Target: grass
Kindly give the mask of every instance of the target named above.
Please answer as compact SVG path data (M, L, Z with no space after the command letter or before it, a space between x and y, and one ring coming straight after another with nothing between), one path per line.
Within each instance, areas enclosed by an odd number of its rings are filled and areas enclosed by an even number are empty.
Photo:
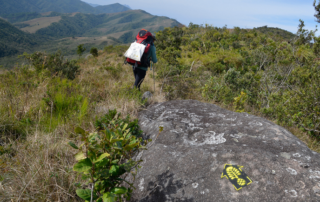
M161 83L157 81L155 93L152 72L148 70L146 78L142 85L142 92L132 89L134 80L131 66L123 65L123 59L120 55L124 51L117 47L112 50L105 49L109 52L99 52L99 58L80 59L81 73L72 81L61 78L56 75L47 75L45 72L38 74L28 66L24 67L20 66L11 72L3 70L1 75L0 92L0 126L7 125L15 125L17 129L13 128L9 131L2 131L0 142L0 167L0 201L82 201L75 195L75 190L80 187L77 183L82 181L81 177L71 170L75 162L74 156L76 152L68 145L69 141L80 143L79 137L74 134L74 127L80 126L89 132L95 130L94 120L103 115L110 109L116 109L124 116L129 115L133 118L137 118L139 112L145 103L141 99L141 93L150 90L154 95L149 104L165 101L164 93L160 94ZM312 150L320 152L319 142L294 127L286 128L308 145ZM261 114L247 107L245 111L251 111L252 114L261 116ZM232 111L233 106L219 105ZM199 101L204 101L201 96L194 95Z
M28 21L24 21L23 23L30 25L27 27L22 28L21 30L26 31L24 32L34 33L38 30L49 26L53 23L55 22L59 22L61 20L61 16L57 16L53 17L45 17L33 19Z
M94 131L94 119L103 115L110 109L116 109L124 116L129 115L133 118L136 118L144 103L141 99L141 92L132 89L133 77L132 67L123 65L122 57L117 53L108 54L100 52L99 58L81 59L81 72L73 82L56 76L50 76L43 74L36 74L32 69L19 67L11 73L5 72L1 75L1 83L0 92L1 96L0 101L0 117L9 117L9 121L5 122L5 118L0 120L1 125L5 123L9 125L15 123L25 132L24 136L17 134L17 139L5 132L2 135L0 151L5 151L0 157L0 201L82 201L74 195L77 188L76 182L81 182L81 177L73 172L72 168L75 161L74 157L75 151L66 144L70 141L79 142L78 138L74 133L75 126L80 126L89 131ZM153 81L149 74L142 86L142 91L153 91ZM164 98L156 94L150 103L164 101ZM113 72L104 67L113 66ZM14 133L13 129L10 133Z

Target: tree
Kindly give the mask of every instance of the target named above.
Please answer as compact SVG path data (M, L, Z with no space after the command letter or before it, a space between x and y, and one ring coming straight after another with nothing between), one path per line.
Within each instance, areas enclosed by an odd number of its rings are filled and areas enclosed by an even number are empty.
M315 15L314 15L316 18L316 20L319 24L320 22L320 0L316 6L316 2L317 4L316 0L314 0L314 1L313 5L316 11Z
M79 44L81 45L78 45L77 50L77 54L79 55L79 59L80 58L86 49L86 48L83 47L83 44Z
M301 45L311 43L311 41L314 39L315 35L316 31L317 33L317 29L313 31L311 29L311 31L304 29L305 25L303 20L300 19L299 22L300 20L299 28L296 35L297 35L298 38L296 42L297 45Z
M90 51L90 55L91 53L94 57L98 57L98 49L94 47L92 47Z

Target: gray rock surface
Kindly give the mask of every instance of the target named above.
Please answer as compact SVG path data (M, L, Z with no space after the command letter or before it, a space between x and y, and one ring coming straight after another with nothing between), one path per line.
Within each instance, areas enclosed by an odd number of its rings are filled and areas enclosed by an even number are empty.
M151 92L147 91L142 95L142 100L148 99L147 100L149 99L153 96Z
M263 201L320 201L320 155L312 151L301 141L283 128L267 120L244 113L237 113L226 110L214 105L191 100L172 101L150 106L139 114L140 125L146 136L154 140L158 134L159 127L163 125L164 129L155 142L149 143L149 149L139 154L137 158L143 159L141 166L134 185L137 189L134 192L132 201L147 202L163 202L167 201L174 202L182 201L189 202L250 201L254 202ZM232 185L226 178L220 178L225 164L245 166L241 169L253 180L251 184L238 191Z

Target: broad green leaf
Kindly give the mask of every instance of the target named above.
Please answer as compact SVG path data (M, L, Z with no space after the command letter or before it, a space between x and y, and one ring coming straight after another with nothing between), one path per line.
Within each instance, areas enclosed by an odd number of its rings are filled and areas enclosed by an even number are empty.
M109 164L109 160L105 158L106 159L104 159L100 161L95 164L96 167L102 167Z
M75 143L71 142L68 143L68 144L75 149L79 149Z
M85 130L81 129L83 128L77 127L75 130L76 133L78 134L85 135Z
M122 131L125 131L128 126L127 122L124 126L123 125Z
M78 161L85 159L86 157L83 152L79 152L79 153L75 155L75 159Z
M76 190L77 195L81 198L85 200L89 200L90 202L91 196L91 190L89 189L80 189Z
M133 139L133 137L129 144L133 144L137 142L137 139Z
M127 193L127 189L124 187L114 187L116 188L112 188L110 192L118 195Z
M117 175L118 171L119 173L120 167L117 165L112 165L109 171L110 174L113 175Z
M126 138L127 138L128 133L129 135L130 129L128 129L124 132L123 136Z
M114 142L122 141L124 139L122 138L118 139L115 139L111 140L111 143L116 143Z
M111 134L110 130L106 129L104 132L106 136L106 138L109 142L111 138Z
M124 149L127 151L131 150L135 147L139 145L139 143L134 143L136 144L131 144L126 146Z
M117 160L114 160L110 163L113 164L117 164L119 161L119 159L115 159Z
M93 162L95 163L99 162L105 158L105 157L109 157L111 155L109 153L105 153L101 155Z
M90 159L86 158L86 159L80 161L74 165L73 170L79 172L84 172L90 170L92 167L92 161L91 163Z
M105 193L104 193L102 197L103 201L104 202L115 202L115 198L114 194L113 194L109 192Z
M94 138L99 137L98 134L99 133L93 132L95 133L90 133L89 136L90 138Z

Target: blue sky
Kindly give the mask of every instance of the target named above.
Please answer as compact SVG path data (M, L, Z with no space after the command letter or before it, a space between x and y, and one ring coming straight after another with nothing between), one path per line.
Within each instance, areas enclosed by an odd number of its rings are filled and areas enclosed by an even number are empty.
M127 4L133 9L142 9L154 15L162 16L166 16L177 20L181 23L187 25L191 22L197 24L207 24L219 27L226 25L229 28L236 26L243 28L250 28L263 26L276 27L284 29L296 33L299 22L300 19L304 20L308 30L314 30L316 25L318 24L313 16L315 12L313 5L313 0L259 0L230 0L226 1L216 0L163 0L156 1L136 0L83 0L86 2L102 5L106 5L114 3ZM319 35L320 31L316 34Z

